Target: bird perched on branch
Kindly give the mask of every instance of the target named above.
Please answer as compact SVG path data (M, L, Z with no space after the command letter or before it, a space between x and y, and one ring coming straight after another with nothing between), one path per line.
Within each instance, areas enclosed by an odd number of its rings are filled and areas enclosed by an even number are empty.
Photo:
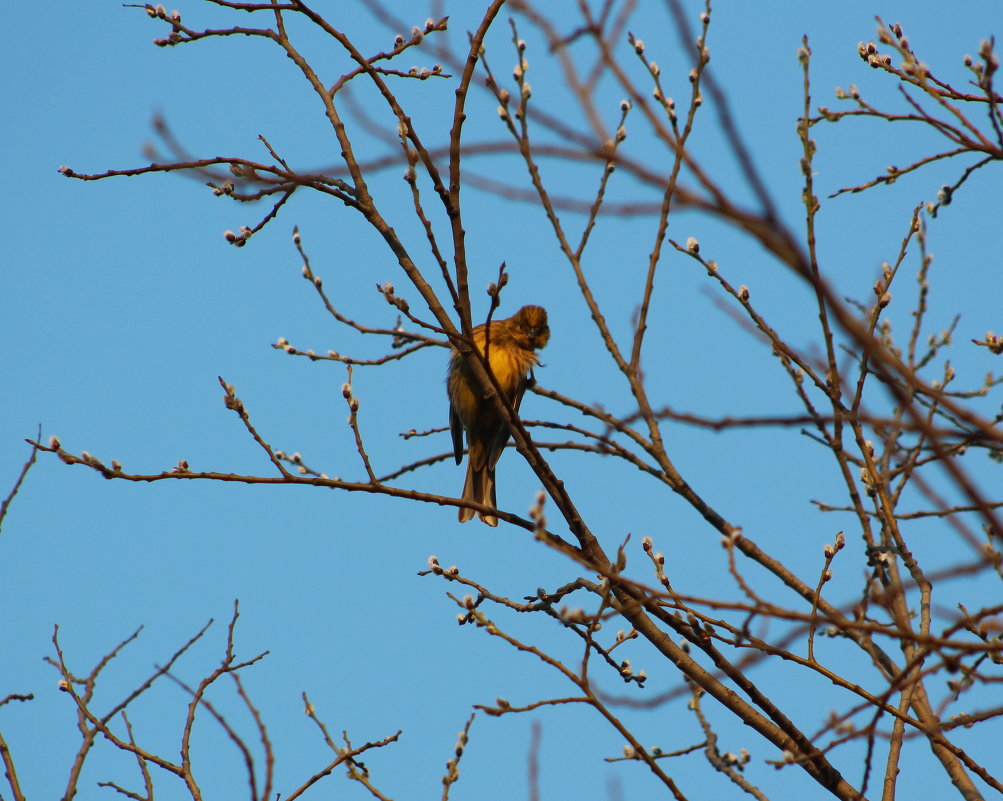
M454 349L451 357L447 379L447 389L450 402L450 427L456 463L461 463L464 449L463 439L465 431L468 451L468 466L462 498L496 508L495 468L510 433L493 400L485 391L460 353ZM487 353L487 362L502 392L517 412L529 382L531 370L539 362L535 351L546 346L550 335L546 310L539 306L529 305L521 308L510 318L491 322L489 333L483 324L473 328L474 344L481 354ZM460 523L474 518L474 509L460 507L458 514ZM497 526L497 517L478 511L480 520L490 526Z

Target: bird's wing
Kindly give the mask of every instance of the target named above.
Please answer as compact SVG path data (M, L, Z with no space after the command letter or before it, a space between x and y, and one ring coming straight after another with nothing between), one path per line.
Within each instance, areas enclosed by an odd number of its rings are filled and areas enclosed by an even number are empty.
M455 462L460 465L464 451L464 428L459 415L451 402L449 413L449 424L453 447Z
M499 425L489 443L487 464L490 469L494 469L510 437L510 431L503 421L499 420ZM514 411L518 414L525 391L529 384L528 377L521 380L511 400Z

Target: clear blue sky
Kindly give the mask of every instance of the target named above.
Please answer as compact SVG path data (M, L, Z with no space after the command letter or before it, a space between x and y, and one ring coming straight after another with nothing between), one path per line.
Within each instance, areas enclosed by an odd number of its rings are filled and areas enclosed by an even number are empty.
M221 232L257 223L263 211L216 198L197 181L160 175L83 184L58 175L60 164L84 173L140 165L158 111L191 153L268 159L258 133L302 169L338 163L338 147L300 73L275 47L238 37L164 50L150 44L166 27L114 2L66 3L9 3L0 16L11 35L1 57L7 79L3 140L9 184L3 205L2 376L0 395L0 496L12 485L39 424L68 448L152 474L186 459L193 469L270 475L269 464L222 401L217 375L234 384L265 439L331 476L362 477L341 395L344 367L287 357L269 345L283 336L298 347L375 357L382 349L332 323L301 274L290 231L297 223L314 267L339 309L368 325L388 325L394 317L373 286L391 280L416 309L419 300L378 238L337 202L301 193L243 250L227 246ZM5 646L0 665L0 694L34 692L34 702L0 709L0 726L15 754L28 798L61 794L77 740L73 710L43 660L56 623L72 668L81 673L138 626L146 626L99 687L97 707L109 707L212 617L217 623L177 670L192 684L218 663L233 599L240 598L239 654L272 653L244 677L278 747L276 790L287 794L328 759L299 699L305 689L333 733L346 729L356 744L405 730L399 743L366 759L376 785L393 798L432 798L471 706L503 696L516 703L573 691L536 662L469 627L459 628L442 580L416 576L430 554L513 599L559 586L578 572L513 529L458 525L452 509L315 489L184 482L127 485L45 456L31 473L0 533L0 608ZM874 14L902 22L925 62L954 81L966 80L960 59L1003 26L998 6L979 2L948 13L941 2L720 4L711 29L712 70L729 94L738 123L789 225L802 220L795 121L801 102L797 48L807 32L813 51L814 102L836 107L833 88L857 83L868 97L898 103L890 81L860 62L855 43L874 36ZM822 545L849 521L818 515L808 499L839 500L835 474L818 449L792 431L715 435L669 426L670 453L692 483L759 544L806 571L818 569ZM793 410L769 353L720 309L702 272L674 256L665 260L646 365L657 402L713 416ZM610 368L584 369L602 350L540 210L468 189L466 219L478 313L485 311L483 290L504 260L512 273L502 312L532 301L550 309L553 336L538 377L543 385L629 415L628 396ZM652 798L656 785L641 765L602 761L621 752L620 737L584 709L557 709L532 715L476 719L454 798L523 798L531 720L542 723L542 798ZM950 360L973 381L999 365L967 341L1000 323L999 195L995 172L978 173L932 228L931 331L963 313ZM553 464L610 551L628 534L652 536L670 558L678 588L700 592L723 575L718 543L680 501L623 466L561 452ZM913 209L959 172L938 166L863 197L825 201L821 222L823 266L838 288L865 301L881 262L893 260ZM362 425L378 473L447 449L446 436L403 441L398 432L445 425L444 353L427 350L405 363L354 374ZM796 345L815 341L804 290L748 240L693 212L672 216L670 237L696 236L735 284L744 284ZM847 121L816 129L820 196L929 152L929 139L907 128ZM604 219L587 266L615 332L628 331L653 234L650 217ZM717 715L723 750L750 749L749 780L788 798L822 798L821 789L789 770L778 786L769 745ZM165 683L131 713L138 735L173 757L186 699ZM239 757L207 719L197 741L205 797L245 792ZM644 2L640 35L680 97L688 90L677 35L657 4ZM632 718L644 741L671 751L701 739L682 701ZM449 83L402 86L420 132L431 142L443 141L452 106ZM574 120L554 64L525 23L535 100ZM397 167L372 182L377 199L429 266ZM392 47L393 35L356 3L337 3L331 18L369 52ZM696 153L725 186L739 183L709 107L696 137ZM512 452L498 471L501 505L523 514L539 486ZM690 798L739 797L692 755L669 766ZM80 785L82 798L100 797L95 781L116 780L138 788L135 765L107 752L95 755ZM809 733L844 702L807 683L791 711ZM925 752L906 764L901 798L918 798L943 779ZM457 494L463 471L448 462L406 478L403 486ZM479 93L471 106L471 138L501 137L494 101ZM222 27L249 20L192 0L180 8L189 24ZM501 19L488 43L488 59L502 77L513 63L507 23ZM555 642L554 631L537 620L500 616L502 627L532 642ZM332 45L315 39L307 50L330 84L345 62ZM630 658L650 674L649 696L677 678L640 648ZM549 163L544 174L564 194L589 193L567 165ZM518 161L484 159L469 168L525 183ZM454 42L475 22L467 3L446 3ZM317 796L368 797L337 774ZM933 528L919 547L936 564L952 563ZM757 676L766 689L801 680L776 665ZM522 408L525 417L568 416L531 396ZM614 189L620 199L651 198L626 179ZM838 764L859 785L859 749ZM217 698L251 732L227 686ZM619 92L602 94L608 121L618 115ZM164 778L162 798L180 798L184 789ZM556 638L556 653L573 660L577 648ZM905 304L893 320L902 332L910 322ZM403 65L431 66L433 59L407 55ZM424 24L425 9L404 12L412 24ZM941 605L956 603L948 584ZM625 692L610 676L607 691Z

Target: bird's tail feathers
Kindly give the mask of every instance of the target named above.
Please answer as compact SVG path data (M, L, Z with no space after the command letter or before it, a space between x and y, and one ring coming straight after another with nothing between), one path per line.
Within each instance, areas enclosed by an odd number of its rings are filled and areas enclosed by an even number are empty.
M494 474L494 470L486 466L477 468L469 462L462 496L463 500L474 501L497 509ZM467 507L460 507L458 511L458 518L461 523L471 520L475 514L475 510ZM476 512L482 522L492 527L497 526L498 522L496 517L487 513Z

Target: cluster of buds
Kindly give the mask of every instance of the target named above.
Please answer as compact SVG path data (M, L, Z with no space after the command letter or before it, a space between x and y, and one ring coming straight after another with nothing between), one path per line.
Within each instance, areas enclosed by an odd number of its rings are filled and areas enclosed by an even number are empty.
M459 571L458 567L454 565L447 568L442 568L435 554L428 557L428 563L429 571L436 575L441 575L449 579L455 578L459 576Z
M891 56L880 54L877 49L876 44L872 41L865 44L862 42L858 43L858 53L862 59L872 67L876 69L880 67L890 67L892 62Z
M986 642L994 649L989 652L990 659L994 664L1003 665L1003 635L996 635Z
M991 76L999 69L999 60L993 50L993 42L989 40L983 40L980 47L979 56L982 61L975 61L971 55L965 55L963 64L974 73L980 86L988 87Z
M974 344L988 348L990 352L998 355L1003 353L1003 335L996 335L991 331L987 331L984 340L971 340Z
M746 748L742 748L737 755L732 752L728 752L722 755L721 758L725 766L735 768L740 771L743 771L745 766L751 760L751 755Z
M662 105L668 116L671 124L675 126L677 124L676 105L673 98L664 95L660 87L656 85L652 92L654 99ZM658 68L655 62L651 62L650 67L654 76L657 77L658 73Z
M172 31L167 38L157 38L152 41L157 47L166 47L180 42L182 38L180 33L176 31Z
M877 491L875 484L875 479L867 465L863 465L860 470L860 479L865 488L866 493L868 497L876 497Z
M845 90L838 85L835 89L835 95L837 99L850 99L859 100L860 98L859 88L854 84L850 84L849 89Z
M879 309L885 309L890 303L892 299L892 295L889 290L890 284L894 276L894 272L888 262L882 263L882 270L881 277L877 279L873 287L873 292L878 299L877 304ZM890 167L889 172L894 169Z
M412 66L409 70L408 74L421 80L425 80L435 75L441 74L443 69L441 64L435 64L432 68Z
M219 185L209 182L207 185L212 188L213 193L215 197L225 196L232 196L235 189L234 183L228 180ZM149 155L153 156L155 155L152 151Z
M406 315L409 311L409 305L406 300L395 295L395 290L392 282L385 282L383 285L377 284L377 290L386 300L390 304Z
M845 547L845 534L841 531L837 533L834 544L826 544L824 547L824 555L827 560L832 559L836 553L837 553Z
M276 450L274 453L275 458L281 461L287 461L297 466L297 472L302 475L312 472L303 462L302 456L298 451L290 455L286 454L283 450ZM325 479L329 478L326 474L313 472L319 477Z
M358 398L354 395L352 385L349 380L342 385L342 395L346 400L353 415L358 412L360 405ZM349 367L349 371L351 371L351 367Z
M608 650L611 650L617 646L629 640L635 639L639 636L637 630L632 628L629 632L621 629L616 632L614 645Z
M488 296L494 299L499 297L501 291L507 284L509 280L508 274L505 270L505 264L503 263L501 268L498 282L491 282L486 290Z
M525 54L528 44L520 38L516 43L517 51L519 60L512 70L512 75L519 89L519 100L514 115L517 120L523 119L526 104L532 95L532 86L525 78L530 66ZM500 104L497 111L500 119L505 122L509 122L509 114L508 107L510 100L510 93L504 87L498 88L493 87Z
M179 11L173 10L168 14L163 4L158 4L155 6L148 4L143 8L150 18L169 20L178 23L181 19L181 15Z
M727 532L721 539L721 544L723 548L728 549L732 548L741 541L743 535L741 527L733 526Z
M461 757L468 742L468 735L466 731L462 731L458 733L458 739L456 743L454 752L457 758Z
M323 280L314 274L308 263L304 263L301 269L301 273L304 279L313 283L316 288L321 289L323 286Z
M423 27L413 26L411 30L411 37L409 41L403 34L397 34L394 39L394 51L405 49L405 47L415 46L421 44L425 35L437 30L441 31L447 29L448 18L443 18L437 22L432 17L426 19Z
M243 247L254 232L248 226L241 226L238 233L228 230L224 231L223 235L225 240L230 244L236 247Z
M239 412L243 411L243 406L242 402L235 394L235 389L233 384L226 384L224 388L225 392L223 400L226 408Z
M281 350L291 355L296 355L300 354L300 351L289 343L285 337L279 337L277 341L272 346L273 348Z
M629 659L625 659L620 663L619 672L625 682L635 681L639 685L643 685L647 678L646 672L642 670L634 672L631 663Z
M536 527L534 531L538 534L545 530L547 521L544 512L544 508L546 500L546 493L541 489L537 494L534 504L530 507L528 512L529 516L534 522Z

